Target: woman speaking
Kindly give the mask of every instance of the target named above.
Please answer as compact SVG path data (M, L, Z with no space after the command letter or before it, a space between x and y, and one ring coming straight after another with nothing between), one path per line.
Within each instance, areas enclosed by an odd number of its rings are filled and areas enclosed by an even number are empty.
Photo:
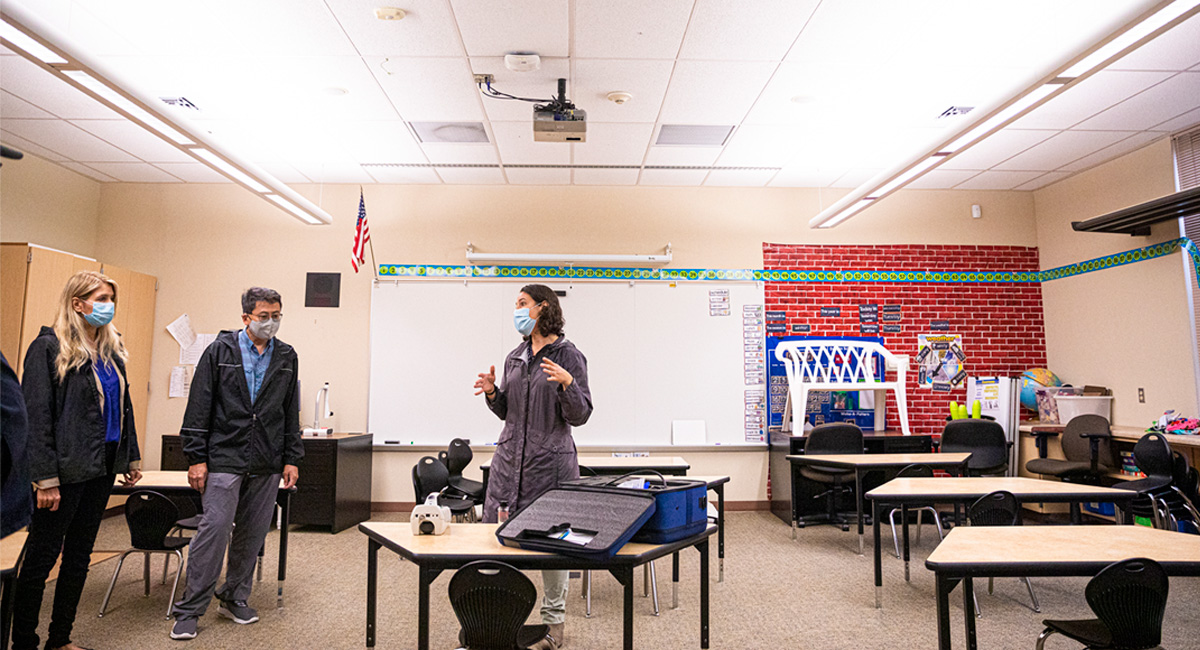
M577 455L570 428L585 424L592 412L585 356L563 335L564 319L559 299L552 289L543 285L526 285L518 294L513 324L525 340L506 357L502 383L497 387L494 365L487 373L480 373L475 384L478 394L484 394L489 408L505 422L491 465L489 482L484 507L484 522L497 522L497 508L503 501L514 512L562 481L579 478ZM562 647L569 571L543 571L544 596L541 611L542 623L550 626L549 634L530 650L555 650Z

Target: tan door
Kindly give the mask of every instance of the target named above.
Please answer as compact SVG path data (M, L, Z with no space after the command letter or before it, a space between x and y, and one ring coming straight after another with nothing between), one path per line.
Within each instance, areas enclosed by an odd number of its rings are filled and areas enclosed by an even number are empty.
M24 307L29 248L26 244L0 244L0 350L13 368L18 368L25 352L21 345L21 330Z
M154 330L157 281L155 277L106 263L102 271L114 280L119 287L118 302L114 321L129 354L129 360L126 366L129 390L143 459L158 458L159 436L151 442L146 426L148 396L150 384L151 350Z
M78 270L89 270L100 271L101 265L97 261L50 249L30 245L24 306L21 329L19 363L23 363L23 355L43 326L52 326L57 314L61 293L68 279ZM22 366L17 367L18 376L22 371Z

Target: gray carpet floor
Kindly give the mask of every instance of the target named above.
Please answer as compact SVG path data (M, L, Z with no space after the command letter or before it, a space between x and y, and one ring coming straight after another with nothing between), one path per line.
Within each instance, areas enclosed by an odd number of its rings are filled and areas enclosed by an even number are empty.
M806 527L793 542L788 526L766 512L728 513L725 581L717 584L715 536L712 555L711 648L936 648L934 579L922 563L938 539L928 525L920 547L914 547L912 582L903 581L903 564L893 556L884 555L884 609L875 609L870 541L865 556L856 555L856 534L827 526ZM130 557L121 575L105 618L95 616L116 563L112 560L94 565L82 599L75 627L75 641L89 648L130 650L172 648L353 648L365 646L366 538L353 528L334 535L318 530L292 528L284 608L275 609L276 531L268 539L265 581L257 585L250 604L260 610L261 622L243 627L217 616L215 605L201 621L198 639L178 643L167 638L171 623L163 618L171 584L161 585L161 556L153 561L151 597L143 599L141 557ZM1031 611L1024 585L1016 579L997 579L995 595L986 595L986 584L977 587L984 616L977 623L981 649L1032 649L1044 618L1086 618L1090 614L1083 597L1084 578L1043 578L1033 580L1044 613ZM638 648L670 650L699 648L698 552L683 554L678 609L670 609L670 560L659 562L660 617L653 616L651 600L639 596L635 605L635 643ZM383 649L416 647L417 568L385 549L380 552L378 646ZM585 618L579 580L572 580L568 609L567 647L576 650L621 648L621 588L610 575L593 574L593 617ZM1200 649L1200 578L1172 578L1162 646L1175 650ZM456 647L457 625L446 598L447 573L432 587L431 648L446 650ZM105 520L95 548L121 550L129 543L123 517ZM963 647L961 599L957 590L951 596L955 647ZM1057 636L1046 645L1050 650L1080 647ZM42 615L43 636L54 586L50 583ZM380 515L380 519L405 520L407 515Z

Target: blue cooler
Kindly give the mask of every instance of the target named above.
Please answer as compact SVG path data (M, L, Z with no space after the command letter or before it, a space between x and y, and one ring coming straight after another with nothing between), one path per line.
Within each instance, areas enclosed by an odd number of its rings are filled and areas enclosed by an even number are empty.
M625 490L636 493L653 495L655 502L654 513L633 536L631 541L655 544L670 543L702 532L707 525L707 484L703 481L664 477L656 472L640 471L636 475L658 474L651 479L629 475L617 477L601 476L587 477L564 482L562 486L581 486Z

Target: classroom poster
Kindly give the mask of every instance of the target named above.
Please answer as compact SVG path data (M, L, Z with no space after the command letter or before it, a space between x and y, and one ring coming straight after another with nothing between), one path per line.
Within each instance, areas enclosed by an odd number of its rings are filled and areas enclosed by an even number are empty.
M953 334L931 334L918 335L917 346L918 386L941 392L949 392L967 378L964 366L966 355L961 346L961 336Z

